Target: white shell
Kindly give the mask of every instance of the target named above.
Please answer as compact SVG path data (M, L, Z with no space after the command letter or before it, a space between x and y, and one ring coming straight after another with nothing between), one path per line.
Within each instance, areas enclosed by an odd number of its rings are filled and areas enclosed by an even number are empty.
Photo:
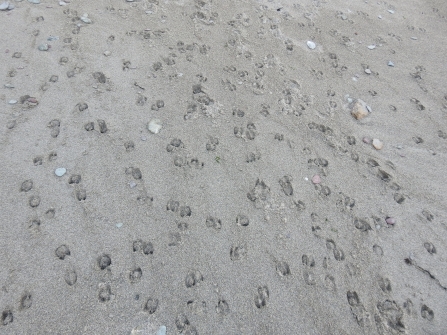
M311 50L312 48L312 50L316 48L316 44L312 41L307 41L307 45Z
M67 170L64 168L57 168L55 171L55 175L59 177L61 177L65 174Z
M162 126L161 120L157 119L154 119L149 122L147 127L150 132L156 134L161 130Z
M8 9L9 5L10 5L9 2L2 2L4 3L0 4L0 10L4 10Z

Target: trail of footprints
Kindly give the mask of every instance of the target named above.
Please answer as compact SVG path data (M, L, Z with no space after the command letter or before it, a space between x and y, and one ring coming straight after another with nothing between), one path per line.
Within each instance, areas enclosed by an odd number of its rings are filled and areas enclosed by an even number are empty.
M372 312L366 309L361 296L354 290L346 291L346 300L354 320L362 327L373 321L379 333L405 332L404 313L411 314L415 307L409 298L401 306L392 299L392 282L387 278L380 277L376 285L386 296L386 300L378 301ZM351 135L339 136L332 128L322 124L311 122L306 125L322 141L339 153L346 156L372 173L387 186L396 204L403 204L406 199L405 192L392 175L393 164L359 154L356 150L360 141ZM324 285L328 291L337 291L337 279L329 272L327 263L333 258L337 262L346 262L348 256L333 238L325 238L320 241L327 248L327 254L323 259L324 282L319 283L317 260L310 254L302 254L300 268L291 267L288 260L273 260L271 267L280 280L295 279L309 286ZM253 62L253 69L249 71L230 65L223 69L229 76L220 83L229 93L240 89L234 83L239 80L252 88L254 94L260 95L264 93L263 80L267 69L278 65L273 55L268 55L260 62ZM384 220L379 217L365 218L354 215L356 200L342 193L335 195L328 185L318 184L313 186L321 199L329 199L342 211L348 213L353 228L366 235ZM190 100L185 108L184 121L189 122L211 111L216 97L210 97L204 84L208 79L201 74L197 74L200 83L192 86ZM281 113L301 117L313 103L311 97L301 93L301 84L292 80L279 97ZM188 219L195 214L189 205L179 200L170 199L164 207L170 217L180 220L177 224L178 231L169 233L168 247L177 247L182 239L181 233L188 229ZM187 146L180 138L173 138L166 144L166 150L176 168L189 168L202 169L208 167L189 151ZM260 131L254 122L244 121L247 112L234 106L231 111L233 122L226 132L246 141L256 141ZM259 209L270 202L275 188L258 178L246 194L247 201ZM238 214L233 223L222 222L217 212L205 217L202 224L217 234L225 224L234 224L243 228L252 225L248 215ZM3 327L14 322L14 314L33 307L33 292L26 292L21 295L19 306L3 309L1 319ZM33 211L43 203L31 178L20 183L19 191L27 196L23 200ZM189 44L179 41L175 48L190 62L201 55L206 55L209 49L208 45ZM252 306L257 309L268 308L270 298L276 293L270 291L267 284L252 287L253 295ZM242 262L249 257L249 244L245 241L233 241L227 256L234 262ZM68 184L73 187L74 199L80 203L88 201L87 190L82 187L82 177L78 173L68 176ZM184 285L186 289L201 289L201 283L207 279L200 269L191 269L185 274ZM217 15L202 8L207 2L197 1L198 11L191 15L191 20L213 26ZM83 130L107 136L109 129L104 119L83 120ZM292 199L295 193L293 175L276 176L281 194ZM191 324L186 314L179 314L174 321L177 332L184 334L198 334L197 328ZM135 240L129 249L148 257L154 257L156 250L152 241ZM315 170L324 176L329 173L330 163L326 158L314 157L308 159L309 170ZM113 284L100 282L97 287L97 298L100 303L109 303L113 297ZM149 314L155 314L164 301L162 296L152 296L145 299L142 309ZM202 145L207 154L217 154L224 140L210 135ZM99 271L113 271L112 255L102 254L97 256L95 268ZM76 286L80 274L71 264L67 266L62 276L67 286ZM54 256L61 262L66 262L75 250L70 250L70 243L65 243L55 247ZM56 140L64 130L63 120L53 119L48 122L49 136ZM231 314L232 307L227 299L221 298L215 300L215 312L224 317ZM135 266L128 270L129 285L138 283L148 270L139 266ZM156 73L162 72L163 68L175 65L175 56L171 54L160 62L152 63L152 70ZM49 152L46 157L42 155L32 158L32 164L37 167L57 159L57 152ZM331 115L337 108L336 93L330 89L327 93L328 107L323 116ZM249 50L242 51L235 48L236 40L230 39L225 47L250 61L254 57ZM125 169L125 174L137 182L144 180L140 168L132 166ZM421 304L419 314L425 320L432 321L436 313L425 304ZM322 229L317 213L312 213L310 217L312 231L318 236ZM346 66L339 66L340 61L335 53L328 53L331 66L341 72L346 70ZM257 106L259 115L265 118L271 117L272 107L267 103ZM263 159L263 154L257 151L248 154L244 163L253 163ZM27 108L35 108L38 103L29 96L23 96L19 102ZM243 27L249 24L249 18L240 15L229 25ZM147 39L162 36L164 31L140 32L139 38ZM164 111L165 100L159 99L150 104L151 111ZM429 240L422 244L428 254L435 256L438 250ZM107 84L108 78L101 72L93 72L92 77L100 84ZM80 115L89 109L87 102L80 102L72 108ZM293 199L294 206L299 213L305 211L308 205L304 201ZM29 229L41 230L42 222L36 217L27 224ZM123 143L124 151L129 153L137 149L136 144L130 140ZM139 94L134 102L139 108L148 104L148 98ZM436 218L428 209L421 211L421 217L430 222ZM370 249L378 256L383 256L383 248L375 243ZM79 68L66 71L66 75L69 79L82 73ZM419 66L412 75L422 86L420 73L425 70ZM419 111L426 107L416 98L409 99ZM295 49L292 40L284 40L285 48L292 53ZM154 202L154 198L143 194L136 199L141 202ZM56 213L52 207L45 212L45 218L52 219ZM277 132L272 138L278 142L283 142L286 136ZM311 70L317 80L324 77L324 73L319 70ZM131 69L131 61L123 61L123 72ZM54 85L60 80L57 75L52 75L48 81ZM199 308L196 301L187 301L189 308ZM446 133L440 129L437 134L440 139L447 139ZM70 62L69 57L61 57L59 63L64 65ZM417 145L425 142L421 137L412 138ZM304 147L303 154L310 156L310 149ZM13 129L16 124L10 121L6 128ZM67 10L65 14L70 17L77 15ZM64 43L71 43L71 38L65 38ZM336 15L345 20L341 11ZM75 29L72 34L78 34L80 29ZM14 58L20 58L19 53L15 53ZM116 38L112 36L108 39L112 42ZM390 106L394 112L397 107ZM335 37L339 32L333 31ZM302 279L297 279L301 273Z

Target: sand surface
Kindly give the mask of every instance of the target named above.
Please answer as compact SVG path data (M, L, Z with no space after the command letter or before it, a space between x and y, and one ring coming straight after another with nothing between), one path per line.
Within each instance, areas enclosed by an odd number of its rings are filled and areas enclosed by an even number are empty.
M0 334L164 334L196 334L447 334L447 68L446 64L447 6L444 0L367 1L145 0L131 2L112 0L58 2L42 0L40 4L12 1L16 8L0 12L0 127L0 313ZM360 98L366 117L357 120L350 114Z

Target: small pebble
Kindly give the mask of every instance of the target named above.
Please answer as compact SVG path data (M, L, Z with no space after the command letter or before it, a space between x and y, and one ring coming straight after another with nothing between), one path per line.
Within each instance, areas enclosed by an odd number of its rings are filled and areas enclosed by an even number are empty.
M47 51L49 49L49 45L45 43L43 44L42 44L38 46L38 50L43 51Z
M380 19L382 19L382 16L380 15L377 17Z
M321 177L318 175L314 175L311 180L313 184L320 184L321 182Z
M137 184L136 183L132 181L132 182L129 183L130 188L133 188L137 186Z
M307 41L307 47L308 45L309 49L313 49L312 50L316 48L316 44L312 41Z
M361 140L363 140L363 142L367 144L371 144L372 141L371 138L367 137L365 137Z
M386 221L386 223L390 225L394 225L396 223L396 219L391 217L387 217L385 221Z
M92 23L92 20L88 18L88 14L85 14L79 19L85 23L89 24Z
M162 126L161 121L158 119L154 119L149 122L148 127L147 127L150 132L156 134L161 130Z
M412 40L417 40L417 37L411 37Z
M393 10L389 10L387 11L391 14L394 14L396 12Z
M359 120L364 118L369 115L368 109L366 103L360 99L357 99L351 111L351 115L356 119Z
M370 45L369 44L368 49L372 50L376 48L376 45Z
M0 10L5 11L3 10L7 10L10 5L9 2L2 2L4 3L0 4Z
M15 88L15 86L11 84L5 84L4 87L7 88L11 88L9 89Z
M59 5L62 6L66 6L67 4L67 3L63 1L59 1Z
M378 139L373 139L372 143L373 147L377 150L381 150L383 147L383 142Z
M365 69L365 71L363 71L367 74L371 74L372 73L370 69Z
M161 326L158 330L156 334L157 335L166 335L166 330L167 332L166 326Z
M15 104L19 101L16 100L9 100L9 104Z
M389 61L388 64L389 65L387 66L394 67L394 63L391 61Z
M57 168L55 171L55 175L59 177L61 177L65 174L67 170L64 168Z
M28 2L35 4L40 4L40 0L28 0Z
M104 52L105 57L106 56L110 56L111 54L111 52L107 50L107 51Z
M117 228L121 228L123 225L123 223L117 223L116 226Z

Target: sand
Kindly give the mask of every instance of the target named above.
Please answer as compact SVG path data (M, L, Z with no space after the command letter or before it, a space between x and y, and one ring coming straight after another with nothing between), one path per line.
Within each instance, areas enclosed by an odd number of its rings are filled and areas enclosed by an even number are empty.
M447 197L447 129L446 4L443 0L375 1L215 1L208 0L74 1L62 3L43 0L40 4L12 1L16 8L1 12L0 171L0 292L1 334L152 334L182 334L445 334L447 302ZM359 98L364 103L365 117L357 119L350 115Z

